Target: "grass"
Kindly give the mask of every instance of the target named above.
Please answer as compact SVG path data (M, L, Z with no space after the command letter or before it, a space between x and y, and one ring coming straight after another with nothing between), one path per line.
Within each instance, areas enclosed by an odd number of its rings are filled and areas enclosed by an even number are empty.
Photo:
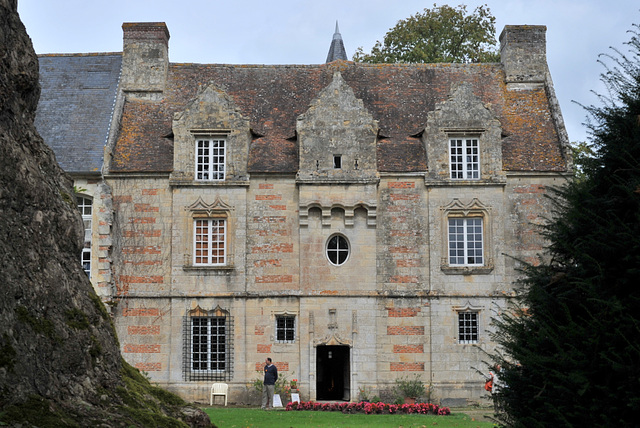
M497 426L492 423L482 419L477 411L473 412L479 416L468 415L462 411L458 412L454 411L449 416L413 415L396 414L387 415L343 414L339 412L307 411L290 411L280 410L264 411L258 408L236 407L211 407L203 409L210 417L212 422L220 428L243 428L252 427L259 428L316 427L329 428L333 427L348 428L361 427L374 428L378 427L383 428L399 427L406 428L419 428L428 427L447 428L451 427L462 428L488 428ZM491 414L490 409L482 414Z

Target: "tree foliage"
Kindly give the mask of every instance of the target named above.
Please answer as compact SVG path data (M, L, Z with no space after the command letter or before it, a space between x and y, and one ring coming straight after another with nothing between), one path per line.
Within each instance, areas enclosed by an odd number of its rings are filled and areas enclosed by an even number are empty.
M432 9L424 9L424 13L418 13L398 22L384 37L384 42L377 41L368 55L359 47L352 59L357 62L376 63L465 63L496 62L500 59L496 49L495 26L495 19L486 5L477 7L472 14L467 14L467 6L461 5L456 8L445 5L439 7L434 4Z
M640 411L640 41L640 27L634 25L627 55L617 50L605 57L611 64L601 76L608 89L608 96L601 96L602 106L586 108L593 121L588 125L596 155L584 166L584 176L561 187L553 198L557 216L543 230L549 241L549 260L537 266L528 266L524 269L523 290L513 311L496 320L499 351L492 359L503 367L499 381L504 385L494 397L501 412L499 417L507 426L528 427L568 427L587 426L610 427L638 426Z
M574 170L575 179L580 180L585 178L586 171L592 168L592 164L594 161L595 151L591 144L583 141L581 142L572 142L570 147L571 151Z

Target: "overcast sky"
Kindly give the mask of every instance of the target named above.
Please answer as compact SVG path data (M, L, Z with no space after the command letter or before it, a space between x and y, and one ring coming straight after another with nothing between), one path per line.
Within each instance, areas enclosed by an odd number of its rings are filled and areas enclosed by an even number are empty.
M171 62L251 64L319 64L325 61L337 20L349 59L360 46L367 52L399 21L436 4L458 5L464 1L370 0L234 0L230 1L216 0L19 0L18 11L38 53L122 52L122 22L166 22L170 33L169 54ZM636 0L489 0L464 2L469 12L486 3L496 20L496 37L506 25L546 25L548 63L571 141L586 141L587 133L583 124L587 113L575 101L585 105L598 104L592 90L602 90L599 78L603 68L597 61L599 53L610 53L610 46L624 49L623 43L630 39L628 32L633 23L640 23L640 2Z

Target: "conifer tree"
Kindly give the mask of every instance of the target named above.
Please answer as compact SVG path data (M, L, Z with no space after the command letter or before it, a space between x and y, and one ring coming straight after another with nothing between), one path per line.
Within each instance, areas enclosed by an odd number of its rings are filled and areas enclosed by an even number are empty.
M633 24L627 53L614 49L612 55L604 55L605 72L601 76L609 94L600 97L603 106L586 108L590 118L588 125L596 156L583 166L585 174L580 180L572 180L553 194L556 217L543 228L549 244L546 261L537 266L529 265L524 268L523 286L516 307L496 321L497 327L495 338L500 345L498 353L492 356L495 363L500 364L498 390L494 397L499 420L508 426L525 427L619 427L640 426L640 40L640 26Z

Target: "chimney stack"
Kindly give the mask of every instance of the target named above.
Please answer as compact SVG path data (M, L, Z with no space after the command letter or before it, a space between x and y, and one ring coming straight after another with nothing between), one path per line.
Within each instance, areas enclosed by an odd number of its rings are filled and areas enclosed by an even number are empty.
M548 68L546 58L546 26L534 25L527 25L513 26L507 25L499 36L501 61L505 69L507 88L513 90L532 89L544 85Z
M122 24L123 34L123 58L121 82L122 89L131 96L144 99L160 99L164 90L168 68L168 43L170 36L166 24L162 22L153 22L149 23L126 23Z

